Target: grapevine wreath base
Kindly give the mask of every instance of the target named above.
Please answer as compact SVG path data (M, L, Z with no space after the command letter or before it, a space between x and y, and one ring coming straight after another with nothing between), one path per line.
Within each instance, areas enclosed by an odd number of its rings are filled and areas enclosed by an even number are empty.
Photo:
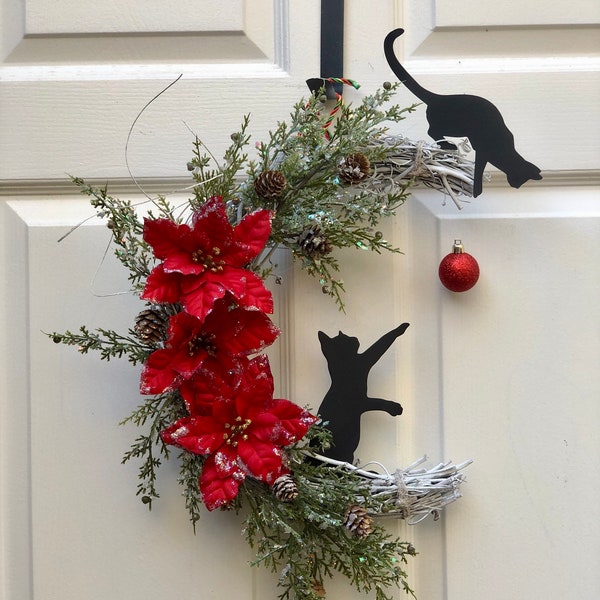
M273 312L273 298L264 283L274 278L274 250L287 249L307 273L317 279L319 289L343 308L344 287L335 253L338 248L397 252L377 228L381 219L394 214L408 197L410 184L421 182L437 189L458 203L458 195L470 195L473 165L459 153L389 135L388 123L401 121L414 107L400 108L390 102L396 86L388 84L354 106L343 103L339 95L332 110L319 92L295 105L288 121L282 122L249 152L248 117L231 137L231 144L219 162L197 138L188 168L194 181L193 192L186 204L175 206L165 197L151 197L136 207L78 179L74 180L110 229L117 259L128 270L131 290L144 303L134 324L124 334L106 328L49 333L54 342L76 346L81 353L97 350L103 360L126 357L133 365L142 365L140 389L143 399L139 407L122 422L138 425L141 431L122 461L140 460L138 495L149 508L160 498L155 483L158 466L177 449L184 501L194 527L206 510L243 510L245 537L256 553L254 564L264 565L279 574L280 599L325 598L324 581L338 571L360 591L375 590L377 600L389 599L390 588L398 587L414 595L406 580L405 563L416 552L411 544L391 536L376 518L388 515L416 523L458 498L466 462L455 466L446 462L428 470L419 467L425 459L389 473L380 463L360 467L324 457L332 436L317 415L287 399L273 398L273 378L264 349L275 341L280 332L267 315Z
M417 468L428 460L425 455L404 469L398 469L391 473L381 463L372 462L360 467L316 454L316 458L324 462L344 469L365 481L373 498L377 499L381 507L368 513L377 517L392 517L404 519L410 524L416 524L431 515L437 520L443 507L461 497L459 486L465 480L461 471L472 463L472 459L455 466L452 462L441 463L432 468ZM377 467L377 471L370 470Z

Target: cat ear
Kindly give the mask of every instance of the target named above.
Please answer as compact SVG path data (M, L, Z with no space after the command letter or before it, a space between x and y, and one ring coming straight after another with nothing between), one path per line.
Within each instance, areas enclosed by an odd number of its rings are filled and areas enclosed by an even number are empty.
M331 340L332 339L328 336L322 331L318 331L318 337L321 344L322 345L326 342Z

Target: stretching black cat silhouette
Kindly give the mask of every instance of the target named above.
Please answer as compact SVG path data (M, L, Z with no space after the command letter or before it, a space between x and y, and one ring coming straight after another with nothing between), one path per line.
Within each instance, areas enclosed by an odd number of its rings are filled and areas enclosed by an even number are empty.
M367 382L369 371L401 334L408 328L409 324L405 323L385 334L365 351L359 354L358 350L360 342L356 337L349 337L341 332L335 337L330 337L320 330L318 334L323 354L327 360L331 381L331 385L319 408L318 413L332 434L332 446L323 453L330 458L351 463L360 438L360 422L362 413L373 410L382 410L393 416L400 415L403 411L401 404L379 398L372 398L367 396Z
M529 179L537 180L542 179L539 168L526 160L516 152L514 145L514 136L506 126L500 112L491 102L478 96L462 94L450 95L440 95L427 90L417 83L396 58L393 48L394 41L404 33L404 29L395 29L387 35L384 42L384 50L387 61L393 72L409 91L427 105L426 116L430 126L428 133L442 148L455 149L454 145L447 141L440 142L445 136L456 137L467 137L476 153L473 192L474 198L482 192L482 178L485 166L489 162L506 174L509 185L517 189Z

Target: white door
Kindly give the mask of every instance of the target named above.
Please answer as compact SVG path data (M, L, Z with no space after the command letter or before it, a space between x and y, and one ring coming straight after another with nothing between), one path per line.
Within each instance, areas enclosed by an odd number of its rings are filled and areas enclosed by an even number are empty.
M405 254L380 257L351 251L342 262L348 312L340 314L315 283L294 270L285 279L278 302L286 343L280 345L281 385L293 401L318 406L329 381L315 332L355 333L365 345L403 320L412 326L373 372L370 392L401 401L406 412L395 421L379 413L364 416L360 461L376 459L395 469L427 453L431 461L474 459L461 498L438 520L397 528L421 552L409 566L409 580L421 600L566 598L591 599L600 593L597 495L599 342L598 97L597 2L581 0L576 11L560 2L377 1L377 10L365 10L365 2L346 1L345 75L361 82L362 89L345 93L348 101L392 78L380 48L384 35L398 25L407 30L398 47L407 68L426 86L440 93L476 93L495 101L515 135L520 153L543 169L544 180L513 190L495 173L481 195L459 212L438 193L418 189L385 232ZM0 141L2 313L0 446L1 596L4 600L180 598L260 600L276 597L275 575L247 566L252 557L240 534L240 520L228 513L206 513L194 538L180 494L176 465L164 465L159 483L162 497L150 513L135 497L136 466L119 464L136 431L116 424L137 405L138 370L53 344L40 332L87 326L129 327L140 307L131 296L117 294L128 287L124 275L104 254L109 233L93 219L58 244L59 237L93 212L65 181L65 173L109 183L112 194L141 200L125 163L125 140L141 108L181 73L184 77L151 104L136 123L127 148L130 170L147 192L168 192L182 186L194 131L218 157L245 113L252 112L252 131L257 140L306 93L304 79L319 74L319 2L286 1L63 3L32 0L0 4ZM463 294L448 293L437 280L437 264L458 237L482 267L478 286ZM424 109L402 124L401 131L415 140L427 137ZM330 598L360 598L338 580L325 584ZM399 104L415 102L408 92L399 93Z

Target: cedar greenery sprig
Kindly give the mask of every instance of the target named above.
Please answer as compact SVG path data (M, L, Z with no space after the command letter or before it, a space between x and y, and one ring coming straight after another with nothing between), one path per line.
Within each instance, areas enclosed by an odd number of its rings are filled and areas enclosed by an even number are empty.
M137 437L131 446L130 450L123 455L122 464L134 459L141 460L138 472L139 480L136 495L141 496L142 501L151 509L152 501L160 497L156 488L157 472L162 463L161 458L168 459L170 454L169 446L165 444L160 436L160 432L177 419L186 414L184 403L179 393L174 391L164 394L147 398L143 403L126 418L119 423L119 425L132 424L139 428L144 427L147 421L151 421L147 432Z
M291 502L280 502L267 487L255 480L247 479L244 484L244 500L250 509L244 523L244 535L258 556L251 564L262 565L279 574L278 586L283 589L279 600L316 599L324 597L314 589L338 572L345 576L358 591L367 592L375 590L377 600L392 600L387 593L391 587L397 587L416 597L406 580L406 573L403 567L408 557L416 554L413 545L394 537L378 524L367 537L357 537L344 528L344 514L348 506L355 504L359 497L366 508L374 507L376 503L368 486L358 478L339 468L334 468L309 460L311 453L304 444L289 450L293 475L298 487L298 497ZM313 426L306 438L327 440L329 432L321 426Z
M325 136L325 125L329 117L328 108L317 94L295 104L288 121L279 122L266 141L257 143L258 156L251 161L246 149L250 141L248 132L249 116L245 116L239 131L231 135L232 143L226 151L222 162L218 162L197 138L194 145L194 156L188 165L196 182L195 196L190 202L192 207L200 205L213 195L225 197L231 222L238 223L245 214L258 209L268 209L274 212L271 237L266 251L254 261L252 268L264 277L270 272L272 251L277 246L288 248L307 273L317 278L325 293L333 297L339 308L343 309L343 281L336 276L341 267L334 253L318 256L307 254L298 243L298 237L310 226L317 224L332 248L352 248L399 252L383 238L377 227L382 218L393 215L408 197L408 183L384 195L377 195L368 187L368 177L363 184L351 185L339 180L338 166L347 156L360 151L371 161L380 161L394 151L394 146L383 147L375 142L387 133L389 123L401 121L415 106L404 108L388 104L399 84L394 84L363 98L356 108L349 104L342 104L331 126L329 140ZM281 196L274 200L260 197L253 183L265 171L279 171L288 183Z
M154 348L139 342L135 337L135 333L131 328L126 336L120 334L112 330L100 328L93 332L85 326L81 326L78 333L74 333L68 330L63 333L54 332L47 334L55 343L60 343L72 346L76 346L81 354L85 354L92 350L100 352L101 359L108 361L112 358L121 358L125 356L134 365L145 361Z

